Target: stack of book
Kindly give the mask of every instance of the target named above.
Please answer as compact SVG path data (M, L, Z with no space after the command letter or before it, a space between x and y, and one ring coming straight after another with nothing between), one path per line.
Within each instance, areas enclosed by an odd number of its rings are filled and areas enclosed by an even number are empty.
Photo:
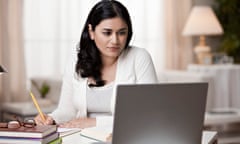
M61 142L61 137L60 139L59 134L57 131L57 126L55 125L38 125L36 126L31 128L25 127L22 126L22 127L14 129L12 128L0 128L0 144L4 143L13 144L49 144L47 143L54 144L60 144Z

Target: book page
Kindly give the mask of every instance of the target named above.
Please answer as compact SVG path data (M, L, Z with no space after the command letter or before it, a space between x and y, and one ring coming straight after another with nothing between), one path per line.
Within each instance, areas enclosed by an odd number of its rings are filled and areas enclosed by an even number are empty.
M82 130L79 128L58 128L57 131L59 132L60 136L61 137L62 137L73 134L74 133L79 132Z
M98 141L107 142L111 141L112 135L112 131L111 129L107 129L102 127L92 127L90 128L86 128L84 129L80 132L82 136L84 136L88 138L93 139Z

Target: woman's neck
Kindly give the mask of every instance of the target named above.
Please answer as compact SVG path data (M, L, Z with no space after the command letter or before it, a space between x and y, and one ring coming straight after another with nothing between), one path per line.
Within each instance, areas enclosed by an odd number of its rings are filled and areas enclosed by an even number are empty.
M103 69L105 66L105 68L114 66L115 65L116 65L118 58L113 58L105 57L107 58L102 58Z
M116 58L117 59L112 59L108 58L110 59L104 59L102 60L103 64L102 70L101 71L102 75L102 79L106 81L106 85L107 84L115 80L117 65L117 63L118 59Z

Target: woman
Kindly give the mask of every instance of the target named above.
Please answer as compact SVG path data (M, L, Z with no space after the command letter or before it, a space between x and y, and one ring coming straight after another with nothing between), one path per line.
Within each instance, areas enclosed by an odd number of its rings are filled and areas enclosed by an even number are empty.
M64 75L61 95L58 107L54 112L48 115L45 115L47 121L43 121L38 115L35 119L38 124L51 124L55 121L60 124L61 127L78 127L82 128L95 125L96 121L95 117L103 115L112 115L115 102L115 97L114 92L117 84L124 83L132 84L135 83L153 83L157 82L156 74L150 55L143 49L137 48L129 45L132 35L132 26L130 17L128 11L120 2L113 0L102 0L95 5L90 12L84 26L76 56L68 64Z

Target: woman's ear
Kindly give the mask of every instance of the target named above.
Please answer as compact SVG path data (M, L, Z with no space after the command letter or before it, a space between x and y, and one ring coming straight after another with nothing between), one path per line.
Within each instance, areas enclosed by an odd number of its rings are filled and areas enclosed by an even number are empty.
M88 31L91 39L94 40L94 33L92 29L92 25L90 23L88 26Z

